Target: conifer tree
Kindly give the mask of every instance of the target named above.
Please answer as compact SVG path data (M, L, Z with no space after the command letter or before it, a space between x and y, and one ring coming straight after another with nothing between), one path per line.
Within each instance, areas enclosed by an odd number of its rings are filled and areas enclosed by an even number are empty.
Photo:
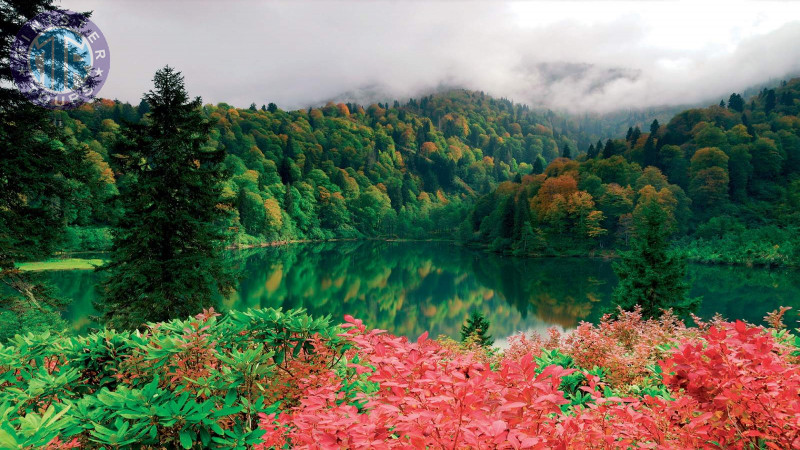
M226 178L222 163L225 155L223 149L206 147L211 126L200 110L202 103L200 97L190 100L185 89L182 75L169 66L157 71L154 78L154 89L143 96L152 109L140 124L130 124L122 131L114 150L117 169L124 176L120 181L120 200L125 212L115 233L110 262L104 270L108 272L102 284L102 303L98 305L110 325L119 328L137 328L147 321L161 321L195 314L212 305L216 295L232 287L233 279L221 255L226 239L222 229L228 205L220 204L221 184Z
M669 238L674 228L674 219L664 206L659 203L657 194L651 186L648 190L642 193L642 198L633 213L634 233L630 250L620 252L620 260L612 266L620 281L613 292L613 302L624 310L631 310L637 305L641 306L643 317L647 318L658 317L667 309L671 309L677 314L684 315L695 311L699 305L700 300L687 297L689 287L686 281L686 261L669 251Z
M571 159L572 157L571 150L568 143L565 143L563 147L563 151L562 156L565 158Z
M538 156L537 156L534 162L533 167L532 173L537 175L543 173L545 168L545 162L544 158L540 155Z
M489 347L493 345L494 341L493 337L487 333L491 324L479 311L473 311L465 324L462 325L461 332L461 338L462 342L466 342L471 339L482 347Z
M65 213L72 198L74 183L86 176L85 150L72 144L55 124L56 113L30 103L14 84L9 56L16 34L26 22L41 13L56 9L51 0L31 0L23 2L0 2L0 15L3 19L0 28L0 317L5 333L36 331L45 329L59 320L58 310L62 305L39 275L18 270L15 266L16 262L42 259L51 256L63 237L67 220Z

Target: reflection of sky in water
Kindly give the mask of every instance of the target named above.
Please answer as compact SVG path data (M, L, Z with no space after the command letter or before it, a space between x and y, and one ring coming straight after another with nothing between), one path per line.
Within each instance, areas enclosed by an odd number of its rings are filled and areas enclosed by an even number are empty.
M413 338L428 330L431 336L446 335L458 338L463 321L472 310L481 311L491 322L490 332L501 345L507 336L520 331L544 331L552 325L569 331L582 321L596 321L609 301L616 278L609 262L596 259L563 258L543 259L517 259L473 251L447 243L427 243L339 242L318 244L303 244L239 252L234 260L242 276L236 292L219 303L221 309L260 307L306 308L314 315L330 314L334 321L341 321L344 314L351 314L371 326ZM763 315L781 305L800 307L800 272L772 272L760 269L690 266L690 277L694 285L692 295L705 297L700 316L709 317L718 311L728 318L739 318L758 323ZM74 300L64 315L77 331L88 328L97 274L91 272L71 271L47 274L63 295Z
M29 47L29 67L35 80L42 86L51 91L58 92L65 92L77 89L85 80L88 70L92 65L92 57L90 44L83 36L69 29L60 27L53 27L39 34Z

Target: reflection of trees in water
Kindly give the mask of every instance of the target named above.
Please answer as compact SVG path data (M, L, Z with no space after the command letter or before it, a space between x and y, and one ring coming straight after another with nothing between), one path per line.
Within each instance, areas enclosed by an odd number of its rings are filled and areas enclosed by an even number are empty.
M689 272L692 288L690 295L703 297L700 313L701 317L709 317L717 312L729 319L742 319L755 324L761 324L763 316L768 312L775 310L782 306L790 306L794 308L788 315L786 323L792 325L800 307L800 272L793 270L770 270L741 267L690 265Z
M344 241L295 245L235 252L231 257L242 277L236 292L220 302L223 309L257 307L307 308L314 315L330 314L336 322L345 314L352 314L370 325L414 338L425 331L457 337L463 320L473 309L482 312L492 323L491 333L500 339L517 331L551 324L572 329L580 320L595 321L608 301L616 279L608 261L571 258L535 259L510 258L474 251L446 243L401 242L397 243ZM782 305L800 308L800 273L731 267L690 266L690 277L694 286L691 294L705 297L700 315L707 317L718 311L728 318L759 322L765 313ZM92 305L98 275L91 271L50 272L47 276L62 297L73 300L63 315L75 331L85 331L94 312Z
M607 302L615 281L615 277L608 263L597 260L559 258L543 259L508 258L495 255L490 255L472 267L481 282L497 290L503 298L516 308L524 316L530 313L545 322L568 328L574 328L579 321L596 319L601 308L597 307L598 303Z
M434 334L458 335L461 323L471 309L478 309L492 321L492 332L500 337L543 321L568 328L575 326L579 320L590 319L595 303L608 296L610 289L606 284L589 282L589 276L599 279L611 273L605 264L582 260L529 260L504 258L444 243L344 242L289 246L264 250L246 255L243 270L245 275L236 298L228 306L239 308L262 306L305 307L314 314L331 314L336 320L349 313L374 326L412 337L427 330ZM281 283L276 283L276 274L281 274Z

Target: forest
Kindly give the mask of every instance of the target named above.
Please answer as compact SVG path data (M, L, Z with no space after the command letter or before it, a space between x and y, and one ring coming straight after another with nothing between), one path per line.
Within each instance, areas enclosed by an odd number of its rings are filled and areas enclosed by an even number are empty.
M12 73L14 32L40 12L63 14L50 0L0 1L0 287L0 448L49 449L503 448L659 448L800 449L800 335L785 323L798 299L796 268L800 261L800 78L770 83L702 107L652 107L604 113L568 113L465 89L434 89L413 98L372 103L324 102L288 111L269 101L240 108L191 96L183 72L169 64L156 70L139 103L98 98L71 109L35 105ZM55 289L55 270L85 271ZM27 69L39 62L28 53L21 56Z
M457 90L410 100L406 103L368 105L332 104L303 111L283 111L273 104L237 109L225 104L202 106L203 116L214 124L207 147L225 149L224 163L228 176L224 184L224 199L232 203L235 212L227 225L238 246L288 240L369 237L425 238L451 236L467 215L480 195L491 193L498 185L519 175L541 172L546 165L560 156L563 148L575 149L600 135L583 131L588 128L605 131L615 128L615 120L599 118L576 118L551 112L535 113L526 106L476 92ZM76 188L69 218L68 234L61 248L66 251L107 249L110 244L110 228L120 216L120 206L112 201L118 191L113 146L121 124L136 123L149 111L146 101L135 107L118 101L101 100L70 111L55 112L53 118L73 145L84 148L94 174Z
M798 111L800 80L794 79L745 100L738 93L714 106L682 111L665 123L631 123L624 138L614 137L614 117L576 117L550 112L534 112L526 106L476 92L457 90L406 101L374 105L334 104L287 113L273 104L240 109L224 104L202 106L203 116L214 123L208 147L225 149L224 197L234 206L227 228L238 246L282 241L364 237L437 238L457 236L464 242L508 253L533 255L604 254L628 243L632 214L642 195L656 195L670 210L676 248L692 260L715 263L797 266L797 207L800 200L800 145ZM110 247L110 228L120 216L112 145L121 123L137 123L149 108L145 101L137 106L103 99L73 111L54 113L53 120L63 128L65 138L84 148L94 173L76 188L62 251L102 250ZM649 184L655 192L642 191Z

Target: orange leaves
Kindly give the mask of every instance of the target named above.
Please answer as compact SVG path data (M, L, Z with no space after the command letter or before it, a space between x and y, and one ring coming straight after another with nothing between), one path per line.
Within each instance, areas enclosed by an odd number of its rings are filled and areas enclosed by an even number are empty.
M425 141L420 148L420 153L422 156L429 157L435 153L437 153L439 150L438 146L434 143L429 141Z

